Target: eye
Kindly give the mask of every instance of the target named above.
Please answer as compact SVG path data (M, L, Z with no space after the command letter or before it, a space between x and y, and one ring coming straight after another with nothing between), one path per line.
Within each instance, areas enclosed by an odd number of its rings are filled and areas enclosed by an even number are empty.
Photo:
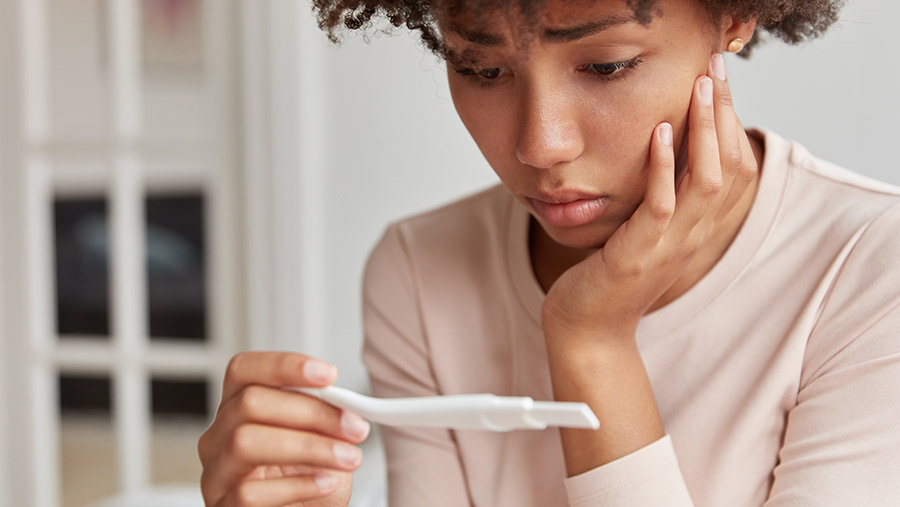
M629 60L611 63L593 63L580 66L578 70L590 73L595 77L602 80L612 80L624 75L625 71L630 70L636 67L641 63L641 59L637 57Z
M500 78L508 74L508 70L504 68L494 67L493 68L475 69L463 67L455 67L454 71L463 76L473 81L478 83L482 86L492 86Z
M504 74L504 69L498 68L489 68L478 71L477 75L483 79L490 80L496 79Z

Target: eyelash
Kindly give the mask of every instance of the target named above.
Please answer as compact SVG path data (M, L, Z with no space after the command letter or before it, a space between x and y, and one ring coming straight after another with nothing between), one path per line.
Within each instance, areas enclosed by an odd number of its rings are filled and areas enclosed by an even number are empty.
M643 62L639 56L631 59L619 62L598 64L587 64L579 66L577 70L581 72L587 72L593 78L603 82L609 82L626 77L635 68ZM476 83L483 88L488 88L497 85L500 77L506 75L508 71L501 68L487 68L479 70L465 67L455 67L453 70L463 77ZM492 71L496 71L500 73L494 77L489 77L484 74ZM604 67L603 71L599 70L598 67Z
M465 78L478 84L482 87L487 88L494 86L498 83L498 78L506 74L505 69L499 68L487 68L479 70L463 67L455 67L453 70ZM490 71L498 71L502 73L495 77L487 77L483 74Z
M580 66L578 70L589 73L592 77L601 81L608 82L624 78L634 69L643 62L640 57L636 57L629 60L612 63L602 64L589 64ZM598 70L598 67L611 67L611 72L606 73Z

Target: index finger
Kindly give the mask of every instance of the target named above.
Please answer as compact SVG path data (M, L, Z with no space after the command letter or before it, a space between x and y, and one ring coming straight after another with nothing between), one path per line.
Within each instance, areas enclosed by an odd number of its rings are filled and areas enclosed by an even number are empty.
M227 367L223 388L222 401L228 400L246 385L253 384L275 387L293 386L298 387L324 387L333 383L337 377L337 368L323 361L300 354L285 352L268 352L254 351L240 353L233 357Z

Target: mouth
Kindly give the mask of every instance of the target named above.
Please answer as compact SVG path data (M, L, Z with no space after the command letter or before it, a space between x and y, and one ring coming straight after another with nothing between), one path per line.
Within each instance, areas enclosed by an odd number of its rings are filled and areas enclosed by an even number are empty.
M545 194L541 194L537 197L526 197L527 202L541 221L553 226L562 228L575 227L586 225L602 217L606 213L608 202L608 197L588 194L580 192L565 191Z

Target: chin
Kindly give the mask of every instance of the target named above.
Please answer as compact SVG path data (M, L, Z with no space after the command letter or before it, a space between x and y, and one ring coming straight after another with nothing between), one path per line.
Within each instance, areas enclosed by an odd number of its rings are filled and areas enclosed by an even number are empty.
M614 226L595 224L574 228L559 228L549 227L542 225L542 227L551 239L562 246L573 249L592 250L603 248L608 240L618 227L618 223Z

